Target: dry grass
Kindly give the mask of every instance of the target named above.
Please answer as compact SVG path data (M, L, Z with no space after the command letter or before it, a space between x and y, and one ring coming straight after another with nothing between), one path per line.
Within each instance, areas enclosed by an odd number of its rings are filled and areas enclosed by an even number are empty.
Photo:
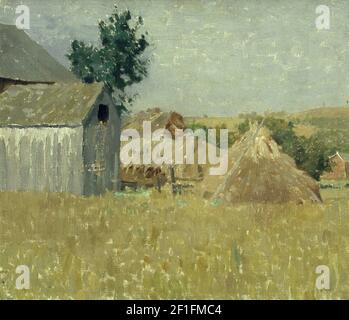
M144 197L137 195L119 199L111 194L101 198L81 198L68 195L16 193L0 193L0 299L24 298L79 299L149 299L201 298L232 299L296 299L349 298L349 245L348 190L328 190L324 193L325 205L262 205L242 205L234 207L227 207L184 196L174 199L169 195L155 193ZM331 272L331 291L318 291L315 287L315 267L322 264L329 265ZM23 264L31 268L31 288L27 291L15 290L15 267Z

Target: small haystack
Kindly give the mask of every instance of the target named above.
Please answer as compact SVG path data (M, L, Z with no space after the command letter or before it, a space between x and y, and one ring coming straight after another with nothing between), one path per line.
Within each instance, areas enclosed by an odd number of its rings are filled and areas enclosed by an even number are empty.
M152 130L154 131L158 129L164 129L167 124L171 116L171 113L162 111L160 108L153 108L145 111L141 111L135 114L129 115L124 116L122 120L122 129L136 129L139 133L143 134L143 121L150 121L152 126Z
M137 164L122 165L121 168L121 178L123 186L146 187L154 187L165 184L167 180L168 172L167 168L153 164L149 165ZM137 114L123 118L122 129L135 129L143 136L143 121L150 121L152 126L152 131L165 128L168 124L171 118L171 114L167 112L163 112L160 108L151 108L147 110L139 112ZM143 138L140 138L139 144L143 146ZM143 157L142 153L141 157Z
M242 139L233 146L231 150L231 155L233 162L229 172L216 190L213 196L214 199L220 198L232 203L253 202L261 203L265 202L278 203L294 202L298 204L301 204L307 201L316 202L322 202L318 183L304 172L296 168L294 160L287 155L281 152L278 146L271 136L268 130L264 128L253 127L250 131L245 134Z
M183 130L185 129L185 125L183 116L178 113L174 112L173 111L170 115L165 127L171 134L174 139L175 137L175 133L177 129Z
M200 181L203 177L203 170L201 166L196 163L195 164L169 165L164 165L160 166L155 164L147 165L137 165L131 164L126 166L122 164L121 171L121 177L124 185L136 185L139 187L151 187L156 186L159 182L162 185L167 182L171 181L171 170L174 171L175 178L177 182L188 181ZM153 131L160 129L167 129L171 134L174 140L176 129L180 129L185 130L186 126L182 115L175 112L163 112L158 108L149 109L145 112L141 112L128 119L124 120L123 129L136 129L143 135L143 121L151 121ZM172 152L174 157L176 147L173 139L173 148ZM142 147L144 143L144 139L140 138L139 143ZM196 144L194 152L197 158L197 146ZM153 147L159 142L152 142L152 147ZM143 152L141 155L141 160L143 157Z

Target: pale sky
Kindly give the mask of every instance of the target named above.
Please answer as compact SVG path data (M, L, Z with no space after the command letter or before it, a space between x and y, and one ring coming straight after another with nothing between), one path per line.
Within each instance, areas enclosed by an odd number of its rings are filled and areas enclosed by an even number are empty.
M61 1L45 0L0 0L0 22L14 24L16 5L22 3L30 8L31 28L27 33L48 50L54 57L68 67L68 62L64 56L72 39L97 40L97 20L112 12L114 2L121 8L129 8L136 15L142 15L153 46L152 51L153 55L149 78L133 89L140 94L132 109L136 110L159 107L165 110L176 110L186 115L233 115L246 111L284 110L293 111L325 105L331 106L345 105L349 97L349 1L278 0L212 0L122 0L65 0ZM316 6L326 4L330 9L330 30L316 30Z

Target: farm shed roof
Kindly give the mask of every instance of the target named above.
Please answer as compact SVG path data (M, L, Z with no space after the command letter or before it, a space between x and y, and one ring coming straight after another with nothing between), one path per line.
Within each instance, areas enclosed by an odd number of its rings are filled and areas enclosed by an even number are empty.
M25 81L30 82L71 82L76 81L74 75L58 62L42 47L34 41L22 30L17 29L15 26L11 25L0 24L0 78Z
M18 125L22 126L45 125L74 125L81 124L85 118L103 89L103 84L91 84L75 83L73 84L60 84L48 85L44 84L36 85L28 85L12 86L6 91L0 95L0 126Z
M336 153L330 156L329 155L329 159L336 158L334 157L339 157L345 161L349 161L349 153L345 153L339 152L337 151Z

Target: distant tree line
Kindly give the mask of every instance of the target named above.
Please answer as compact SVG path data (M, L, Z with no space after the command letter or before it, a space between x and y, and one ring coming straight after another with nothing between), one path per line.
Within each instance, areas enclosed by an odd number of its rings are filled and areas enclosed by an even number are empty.
M264 119L264 126L268 128L274 141L282 147L283 152L293 158L298 168L306 172L315 179L319 180L324 171L330 170L329 156L336 152L336 146L331 143L330 140L326 139L322 131L317 132L310 137L298 136L295 131L295 123L276 116L282 116L282 114L274 114ZM250 128L250 124L254 122L261 123L264 117L255 113L239 115L242 120L235 131L229 131L228 145L230 147L246 133ZM207 133L208 127L199 123L194 122L187 127L193 130L202 129ZM214 129L226 129L227 125L224 124L214 127ZM219 135L217 135L217 147L219 147Z
M218 126L212 127L208 127L205 125L199 123L193 122L187 126L187 129L191 129L193 131L200 129L204 130L206 134L206 138L208 138L208 129L216 129L217 134L216 135L216 143L217 147L220 147L220 136L218 133L220 129L227 129L227 128L226 124L216 125ZM228 134L228 147L231 147L235 142L238 139L239 135L237 132L233 131L229 131Z

